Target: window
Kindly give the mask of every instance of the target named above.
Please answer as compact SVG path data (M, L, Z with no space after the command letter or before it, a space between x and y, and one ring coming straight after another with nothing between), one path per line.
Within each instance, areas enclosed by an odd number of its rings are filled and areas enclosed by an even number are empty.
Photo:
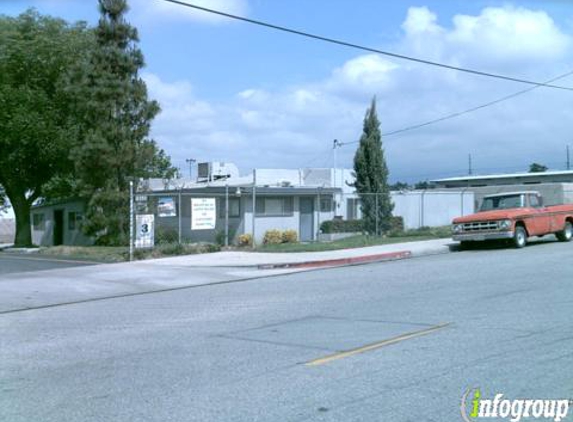
M480 211L488 211L502 209L506 209L519 208L524 206L524 195L520 194L509 195L503 196L488 197L484 198Z
M323 212L332 212L333 210L333 203L332 198L328 197L326 198L321 198L320 203L320 211Z
M45 217L43 213L34 213L33 216L33 226L34 230L44 230L45 228Z
M81 222L83 218L82 214L77 212L69 212L68 215L68 230L74 231L75 230L79 230Z
M256 214L262 216L287 216L293 214L293 197L265 197L263 198L257 198L256 205Z
M229 202L229 218L236 218L240 217L240 198L235 198L231 197L228 198ZM220 218L225 218L226 206L226 202L225 198L219 198L219 214Z
M351 198L347 199L347 219L349 220L353 220L358 218L358 214L359 198Z
M530 205L531 207L538 208L542 206L540 199L537 195L529 195Z

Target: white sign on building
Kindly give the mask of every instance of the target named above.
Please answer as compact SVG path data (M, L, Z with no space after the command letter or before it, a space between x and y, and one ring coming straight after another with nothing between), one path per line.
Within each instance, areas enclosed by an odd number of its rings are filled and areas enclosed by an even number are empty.
M210 230L215 229L216 223L216 198L191 198L191 230Z
M136 231L135 248L153 248L154 244L154 214L143 214L136 216Z

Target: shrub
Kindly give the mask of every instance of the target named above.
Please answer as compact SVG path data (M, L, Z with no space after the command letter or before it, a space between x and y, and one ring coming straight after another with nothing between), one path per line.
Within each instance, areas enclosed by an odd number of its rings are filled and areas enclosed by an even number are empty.
M347 220L335 219L322 222L320 228L322 233L345 233L364 232L364 224L363 220Z
M216 232L215 239L215 243L221 247L225 245L225 232L224 230L220 230ZM234 230L230 228L228 230L228 234L229 244L231 244L233 239L235 235L235 230Z
M282 232L279 230L273 229L271 230L267 230L264 235L263 242L265 244L278 244L282 243Z
M168 227L157 226L155 230L156 230L155 235L155 243L158 245L172 243L178 243L179 239L178 231L176 229Z
M282 242L285 243L296 243L298 240L298 234L296 230L285 230L282 234Z
M239 247L243 247L252 246L253 243L251 234L242 234L238 236L237 242Z
M391 236L397 236L403 233L404 231L404 225L403 218L399 216L391 216L389 222L389 226L388 235Z
M159 258L167 256L171 256L206 253L219 251L220 247L214 244L201 242L199 243L179 243L164 243L152 249L136 249L134 253L135 259Z

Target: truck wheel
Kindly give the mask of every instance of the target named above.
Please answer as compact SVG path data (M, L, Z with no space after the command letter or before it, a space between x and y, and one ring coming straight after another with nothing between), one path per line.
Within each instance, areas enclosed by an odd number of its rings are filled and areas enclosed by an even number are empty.
M472 246L472 242L468 241L460 241L459 246L459 250L463 251L472 249L473 244Z
M513 241L514 246L517 248L522 248L526 246L527 242L527 233L524 227L520 226L516 226Z
M573 224L569 221L565 221L565 225L563 230L556 233L556 235L559 241L564 242L568 242L572 240L573 238Z

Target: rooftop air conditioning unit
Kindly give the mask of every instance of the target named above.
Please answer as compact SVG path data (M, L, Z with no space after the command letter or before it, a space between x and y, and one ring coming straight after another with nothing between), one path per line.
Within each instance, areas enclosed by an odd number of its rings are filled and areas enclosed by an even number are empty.
M204 162L198 164L198 171L197 182L207 182L219 180L224 179L237 178L239 175L239 171L236 165L231 163L219 162Z

